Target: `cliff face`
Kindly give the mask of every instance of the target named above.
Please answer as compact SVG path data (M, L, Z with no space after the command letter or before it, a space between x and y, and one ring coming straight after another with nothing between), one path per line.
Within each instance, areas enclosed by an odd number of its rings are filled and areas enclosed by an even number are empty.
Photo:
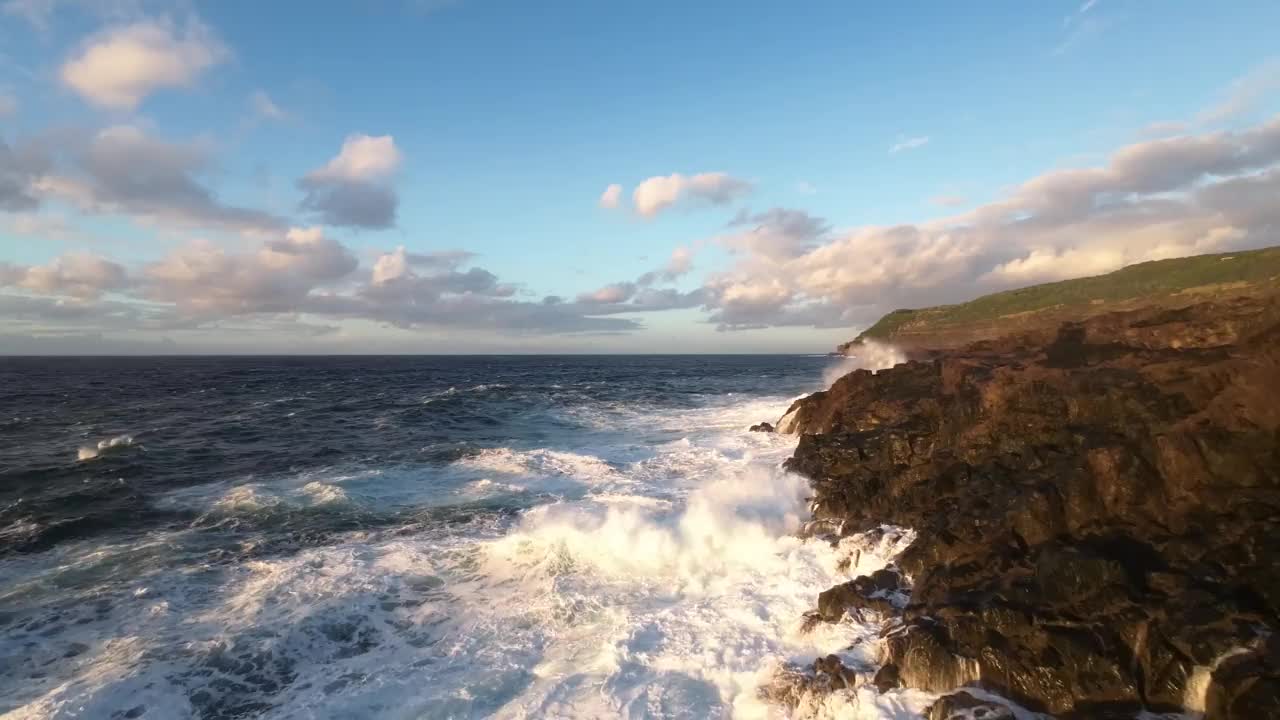
M1280 717L1280 634L1280 539L1280 300L1273 295L1101 315L967 346L878 372L857 371L792 406L785 428L803 435L788 467L812 479L814 514L852 534L887 522L915 529L919 537L899 560L912 583L910 601L886 644L891 675L904 685L942 692L972 681L1036 709L1072 718L1131 717L1136 710L1206 709L1209 720ZM827 606L841 594L824 594Z
M902 309L887 314L856 339L837 348L843 354L857 354L860 341L871 340L891 343L906 351L958 348L977 341L993 340L1017 333L1051 332L1064 321L1079 321L1092 316L1159 306L1174 308L1211 300L1221 300L1246 295L1262 295L1280 291L1280 246L1258 250L1170 259L1136 264L1108 274L1039 285L984 296L961 304L918 309Z

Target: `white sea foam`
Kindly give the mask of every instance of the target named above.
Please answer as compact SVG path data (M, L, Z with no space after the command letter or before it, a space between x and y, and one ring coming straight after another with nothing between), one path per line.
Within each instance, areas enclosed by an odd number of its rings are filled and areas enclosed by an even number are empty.
M846 620L805 631L803 618L822 589L882 566L910 540L909 534L856 536L834 544L795 535L807 518L805 481L780 469L795 439L745 431L746 425L777 414L788 398L772 398L646 417L643 432L659 440L642 446L625 439L591 447L487 450L432 473L389 468L344 474L330 470L173 491L160 504L234 516L347 503L373 508L412 505L449 488L471 496L530 489L559 499L530 509L518 517L479 514L468 523L412 525L347 532L321 545L274 553L255 547L240 561L208 564L198 529L154 534L136 542L68 544L0 566L0 601L50 608L48 624L0 638L0 659L32 654L26 639L43 632L32 662L53 668L43 677L13 686L0 711L31 718L104 717L143 706L146 718L236 713L236 697L266 704L252 712L266 718L408 717L423 718L778 717L782 711L759 696L778 671L835 651L852 664L870 665L878 658L877 627ZM800 712L814 718L914 718L933 696L911 691L878 694L868 688L815 701ZM102 605L55 606L68 572ZM600 417L600 427L633 423L634 416Z
M101 440L94 445L83 446L78 449L77 457L79 461L86 461L94 459L105 453L115 450L131 446L133 443L133 436L124 434Z

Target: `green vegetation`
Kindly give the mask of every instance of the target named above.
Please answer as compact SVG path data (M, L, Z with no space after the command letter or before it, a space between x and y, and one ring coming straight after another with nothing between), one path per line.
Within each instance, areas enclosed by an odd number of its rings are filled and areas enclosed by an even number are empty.
M1105 275L1044 284L984 296L965 303L914 310L901 309L888 313L858 338L891 339L904 329L916 333L974 323L984 323L1015 315L1087 306L1108 306L1138 299L1154 298L1195 291L1216 292L1221 285L1223 291L1263 285L1275 285L1280 279L1280 246L1266 249L1146 262L1133 265Z

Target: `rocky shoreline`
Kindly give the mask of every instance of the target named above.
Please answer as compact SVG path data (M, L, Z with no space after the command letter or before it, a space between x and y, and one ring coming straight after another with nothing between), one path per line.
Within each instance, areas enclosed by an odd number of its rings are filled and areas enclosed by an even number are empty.
M873 682L882 692L898 685L945 694L928 716L1004 718L1006 710L979 697L988 690L1032 710L1061 718L1133 718L1141 712L1198 712L1208 720L1280 718L1280 561L1280 296L1270 295L1111 313L932 353L878 373L858 370L793 405L777 429L802 435L788 467L812 480L814 518L844 537L888 524L913 529L917 540L896 560L899 567L832 588L818 597L813 622L836 622L846 613L871 613L885 620L882 665ZM838 657L823 658L809 680L833 691L849 685Z

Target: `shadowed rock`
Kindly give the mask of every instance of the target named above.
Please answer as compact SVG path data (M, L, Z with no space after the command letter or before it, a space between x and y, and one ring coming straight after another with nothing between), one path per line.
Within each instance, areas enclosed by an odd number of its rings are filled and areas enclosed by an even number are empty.
M895 665L903 685L944 693L973 682L1036 710L1066 717L1093 718L1141 710L1175 710L1205 702L1191 681L1210 672L1207 718L1277 717L1276 653L1262 640L1280 625L1280 301L1268 296L1103 315L942 352L876 374L857 370L789 408L786 425L802 437L788 468L812 478L814 518L839 525L847 535L885 523L915 528L918 539L897 561L912 581L910 603L902 611L902 628L886 639L887 661ZM838 618L849 609L891 610L856 580L824 592L818 602L822 619Z
M962 691L941 697L927 709L925 717L929 720L1013 720L1014 715L1008 707L997 703L980 699L967 692Z

